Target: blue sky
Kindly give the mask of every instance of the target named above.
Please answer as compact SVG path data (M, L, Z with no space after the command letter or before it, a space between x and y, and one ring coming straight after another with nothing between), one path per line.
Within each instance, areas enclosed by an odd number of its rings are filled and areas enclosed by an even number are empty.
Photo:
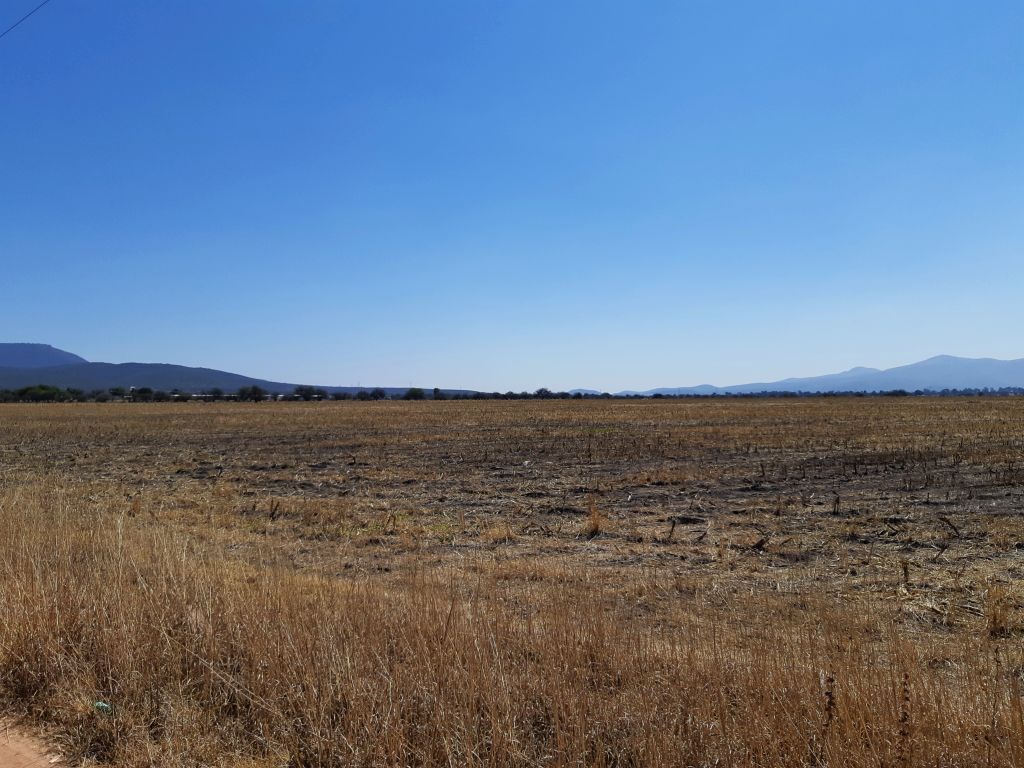
M0 42L0 341L44 341L99 361L156 361L216 367L272 379L341 385L440 386L491 390L586 387L608 390L763 380L836 371L856 365L887 367L938 354L1023 357L1024 239L1024 6L1018 2L518 2L471 2L54 0ZM29 11L36 0L0 0L0 28Z

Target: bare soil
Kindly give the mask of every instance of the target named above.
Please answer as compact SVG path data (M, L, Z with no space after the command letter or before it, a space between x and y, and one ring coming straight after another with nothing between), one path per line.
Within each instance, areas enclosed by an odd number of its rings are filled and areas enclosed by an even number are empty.
M0 720L0 768L52 768L63 764L54 752L41 740L28 735L16 725L7 721Z

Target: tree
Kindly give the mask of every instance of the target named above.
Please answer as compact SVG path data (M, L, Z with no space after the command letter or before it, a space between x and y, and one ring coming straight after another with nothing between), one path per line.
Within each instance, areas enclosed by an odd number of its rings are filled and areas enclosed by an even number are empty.
M295 387L293 394L298 399L305 401L310 401L316 399L317 390L313 387L304 385Z
M240 401L245 401L258 402L266 399L267 391L256 385L239 388L237 396Z
M70 394L56 387L48 385L35 385L18 389L14 394L17 400L23 402L65 402L73 398Z
M140 387L132 390L131 394L134 401L139 402L150 402L153 400L154 392L152 388L148 387Z
M306 385L296 386L293 392L292 398L305 401L322 400L326 399L328 395L325 390Z
M447 399L446 396L440 388L434 387L432 395L434 400L443 400Z
M386 399L387 395L383 389L378 387L371 390L370 394L370 398L374 400L379 400Z
M425 400L425 393L423 389L416 387L414 387L407 390L403 397L404 400Z

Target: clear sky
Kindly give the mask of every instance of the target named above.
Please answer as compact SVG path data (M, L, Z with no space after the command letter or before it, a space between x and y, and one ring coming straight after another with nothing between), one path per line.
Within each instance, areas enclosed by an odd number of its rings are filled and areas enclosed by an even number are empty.
M587 387L608 390L741 382L830 372L860 365L887 367L938 354L1024 358L1024 6L1021 2L808 0L721 2L274 0L53 0L0 43L0 341L44 341L101 362L148 361L210 366L271 379L333 385L442 386L492 390ZM0 0L0 29L22 17L38 0Z

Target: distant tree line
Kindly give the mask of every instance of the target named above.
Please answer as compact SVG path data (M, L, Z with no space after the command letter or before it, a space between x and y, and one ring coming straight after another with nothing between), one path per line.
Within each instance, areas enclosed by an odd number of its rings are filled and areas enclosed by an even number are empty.
M36 385L13 390L0 390L0 402L8 403L17 402L77 402L85 399L84 393L79 390L71 389L65 389L44 385Z
M1024 387L987 388L967 388L935 390L931 389L919 389L912 391L901 389L874 392L850 391L807 392L801 391L764 391L753 393L672 394L632 395L625 397L636 398L649 397L653 399L688 399L799 398L878 397L953 397L976 396L1017 396L1024 395Z
M105 402L130 399L145 402L169 402L177 400L184 401L192 398L191 394L178 391L167 392L148 388L140 388L130 392L120 387L103 390L86 391L74 388L61 388L49 385L40 384L12 390L8 389L0 389L0 403L22 402L26 403L49 402Z
M309 386L298 386L290 393L272 393L256 385L243 387L231 394L216 387L196 394L179 390L164 391L147 387L131 388L118 387L90 391L39 384L16 389L0 389L0 403L36 403L109 402L113 401L148 402L238 401L247 402L286 401L332 401L427 400L544 400L563 399L727 399L782 398L879 397L1024 396L1024 387L946 389L909 391L901 389L872 393L855 391L843 392L809 392L765 391L756 393L694 394L614 395L607 393L555 392L545 388L530 392L497 392L445 393L436 387L429 393L421 388L412 387L401 393L389 395L382 387L366 390L329 392L323 389Z

